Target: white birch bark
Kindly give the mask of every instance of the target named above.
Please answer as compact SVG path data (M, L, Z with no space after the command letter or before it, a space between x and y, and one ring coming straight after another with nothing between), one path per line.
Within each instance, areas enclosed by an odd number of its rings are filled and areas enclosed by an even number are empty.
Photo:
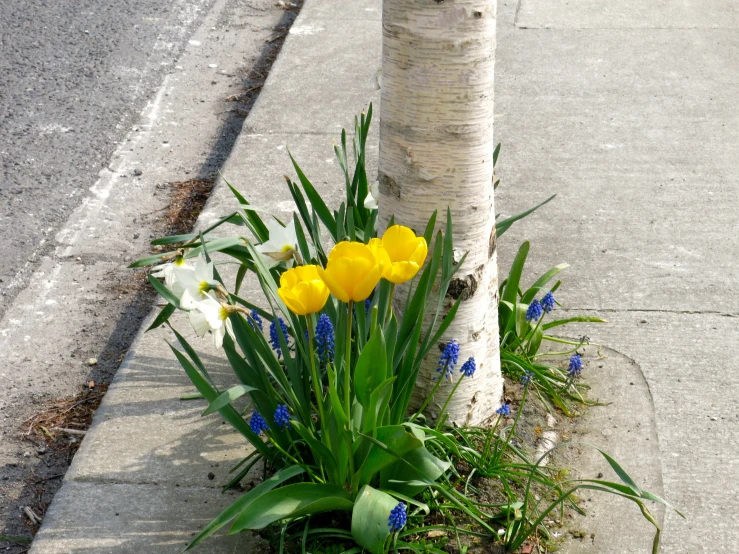
M493 189L493 110L496 15L496 0L383 0L383 47L379 174L380 190L380 228L384 228L393 214L396 222L422 232L432 211L439 210L438 226L443 229L448 205L453 217L455 253L469 253L450 290L446 306L452 306L455 296L463 299L455 321L442 340L458 339L460 345L460 358L454 379L458 379L460 365L472 355L478 368L473 378L464 378L449 406L450 421L459 424L477 424L492 416L501 403L503 381L500 372L497 314L498 290ZM418 407L433 387L439 350L434 349L422 367L413 401ZM452 386L444 383L427 410L428 415L436 418ZM396 303L405 298L396 293Z

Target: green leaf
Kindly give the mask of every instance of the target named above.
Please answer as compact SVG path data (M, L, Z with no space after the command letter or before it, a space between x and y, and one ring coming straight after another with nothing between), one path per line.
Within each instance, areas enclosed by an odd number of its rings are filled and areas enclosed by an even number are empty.
M410 452L423 447L423 439L415 435L410 428L400 425L391 425L393 426L378 427L374 438L362 433L355 443L359 444L368 439L372 444L368 455L355 474L352 480L356 485L355 489L370 482L378 472L394 463L400 457L404 457Z
M335 485L312 483L297 483L272 490L260 496L247 506L237 518L230 529L228 534L235 534L247 529L261 529L269 525L285 519L293 519L304 516L329 511L350 511L354 505L351 495L339 486Z
M202 416L207 416L214 412L219 410L238 398L252 391L259 390L255 388L245 385L236 385L220 394L215 400L211 402L208 408L203 412Z
M258 498L280 484L304 472L304 468L296 465L285 468L277 472L269 478L249 491L232 504L204 528L186 547L185 551L192 549L201 542L221 528L247 508Z
M387 370L386 365L385 340L381 329L378 328L367 343L363 349L356 364L354 374L354 383L355 393L360 403L365 409L369 409L371 393L386 379Z
M352 511L351 532L355 542L372 554L383 554L385 543L390 534L388 523L389 514L397 506L398 501L388 494L366 485L359 492Z
M424 446L411 451L403 457L403 461L396 462L382 474L382 484L383 488L394 490L411 497L415 496L428 486L424 483L435 481L452 466L450 462L442 460L430 453ZM418 481L425 481L419 485Z
M579 317L574 317L552 321L542 325L543 331L554 327L563 325L574 322L588 322L607 323L607 320L594 316L577 316Z
M328 447L321 442L305 427L299 421L292 421L292 427L306 442L310 448L318 462L325 465L331 473L337 474L337 464L334 455ZM328 432L326 429L324 432Z
M247 223L257 239L261 242L268 240L269 236L269 232L267 227L264 223L259 215L253 211L246 211L246 223ZM238 190L236 190L221 174L221 177L242 206L248 206L249 203Z
M335 370L330 364L327 370L327 372L329 379L329 392L330 404L334 416L342 428L348 426L348 418L344 411L337 389L337 384Z
M499 222L496 222L496 236L499 237L507 231L513 223L527 216L556 197L556 193L539 204L525 211L505 219Z
M173 305L177 308L179 308L179 299L163 284L150 274L147 277L149 281L159 295L163 297L168 302Z
M160 326L167 322L173 313L176 311L177 307L169 302L160 312L152 323L147 329L147 332Z
M508 302L514 306L517 302L517 298L524 266L529 251L530 245L529 241L524 241L518 251L511 268L503 294L501 301Z
M333 233L337 223L324 201L300 168L290 152L290 158L300 181L311 205L329 232ZM341 240L334 235L333 237L335 241Z
M170 329L175 335L178 341L202 375L206 378L213 388L217 388L212 378L199 357L195 351L186 339L170 325L168 324Z
M598 449L598 450L607 461L612 468L616 473L621 480L632 490L635 495L640 496L643 494L641 490L632 479L614 459L602 450Z
M521 303L529 304L535 297L540 290L559 272L569 267L569 264L564 263L556 266L548 271L537 280L532 287L528 289L521 299Z
M145 257L135 261L128 266L128 268L136 268L149 266L157 264L161 264L165 258L169 259L173 257L177 253L173 251L154 256Z
M239 237L225 237L206 242L195 248L190 249L185 256L185 258L192 258L197 256L202 252L206 251L211 254L215 252L221 251L238 245L242 245L244 241Z
M271 460L275 454L269 448L252 430L240 414L231 405L227 405L219 410L220 415L250 442L266 459ZM170 344L170 347L193 384L208 402L214 401L218 396L218 391L207 382L203 377L185 356Z
M196 233L187 233L189 234L184 234L168 236L159 238L151 241L150 245L169 245L192 240L198 236Z

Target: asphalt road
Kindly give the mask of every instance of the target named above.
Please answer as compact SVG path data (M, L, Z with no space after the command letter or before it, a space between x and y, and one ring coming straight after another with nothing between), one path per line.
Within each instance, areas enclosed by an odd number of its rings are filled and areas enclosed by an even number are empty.
M37 260L50 247L54 234L86 194L134 119L144 107L151 91L159 85L168 66L187 42L190 31L213 0L6 0L0 3L0 238L0 318L30 275Z

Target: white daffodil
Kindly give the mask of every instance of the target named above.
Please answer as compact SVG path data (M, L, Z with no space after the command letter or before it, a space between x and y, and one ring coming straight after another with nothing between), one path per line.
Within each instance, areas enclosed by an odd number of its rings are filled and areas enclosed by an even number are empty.
M277 266L280 262L285 261L288 268L292 266L295 252L298 250L298 241L295 227L295 223L292 218L285 228L278 221L274 220L269 221L267 225L269 232L269 239L263 243L256 246L256 250L261 254L266 266L270 268ZM309 243L311 257L315 256L315 251Z
M232 324L229 318L229 309L221 304L210 296L205 299L195 302L192 308L189 312L190 321L197 335L201 337L210 331L213 339L214 346L218 349L222 347L224 337L227 331L231 337L234 338Z
M209 292L220 284L214 280L213 262L208 262L201 256L199 256L194 268L186 267L176 267L173 269L174 277L173 292L180 297L180 307L185 310L193 309L195 303L212 297Z
M379 181L376 180L370 188L366 197L364 201L364 207L371 210L378 210L379 190Z
M183 290L175 277L175 268L192 271L192 268L186 265L184 257L178 255L174 260L174 261L156 266L152 268L151 275L156 278L160 278L164 280L164 285L178 297L182 296Z

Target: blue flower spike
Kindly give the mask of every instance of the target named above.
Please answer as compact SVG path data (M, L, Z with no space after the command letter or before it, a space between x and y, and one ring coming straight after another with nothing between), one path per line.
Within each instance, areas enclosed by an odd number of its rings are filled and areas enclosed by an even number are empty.
M321 366L324 367L334 359L334 329L330 319L326 314L321 314L318 320L315 331L316 341L316 349Z
M569 375L574 378L578 377L581 373L582 369L582 360L580 354L576 353L570 359L568 370Z
M261 332L263 329L263 322L256 309L252 309L250 315L249 323L256 331L257 327Z
M274 319L270 324L269 332L270 334L270 343L273 349L277 354L278 359L281 357L282 353L280 345L279 336L276 325ZM288 340L288 330L287 326L283 320L278 317L277 319L279 323L286 341Z
M437 368L437 372L441 374L440 377L446 377L447 379L451 379L453 375L454 369L458 361L460 348L456 339L453 339L447 343L440 357Z
M407 516L406 505L404 502L400 502L390 513L388 520L388 525L391 532L399 531L401 529L406 525L407 521Z
M280 428L284 429L288 429L291 427L290 422L290 413L288 407L284 404L280 404L277 408L274 415L274 421L276 425Z
M529 370L526 370L522 376L521 375L520 381L524 386L528 386L532 381L535 373Z
M533 321L537 321L543 316L544 310L540 301L535 299L530 304L527 310L526 315L526 320L530 322Z
M510 415L510 406L507 404L502 404L496 411L496 413L500 415L505 417L509 417Z
M269 427L264 419L258 411L254 411L250 419L249 424L251 429L256 435L260 435L264 431L268 431Z
M544 297L542 298L541 303L543 309L546 314L548 314L554 309L555 305L555 299L553 294L551 291L546 293Z
M365 314L369 313L369 311L371 307L371 302L370 298L366 298L364 302L364 306Z
M476 370L476 363L474 357L470 357L462 366L460 372L466 377L472 377Z

